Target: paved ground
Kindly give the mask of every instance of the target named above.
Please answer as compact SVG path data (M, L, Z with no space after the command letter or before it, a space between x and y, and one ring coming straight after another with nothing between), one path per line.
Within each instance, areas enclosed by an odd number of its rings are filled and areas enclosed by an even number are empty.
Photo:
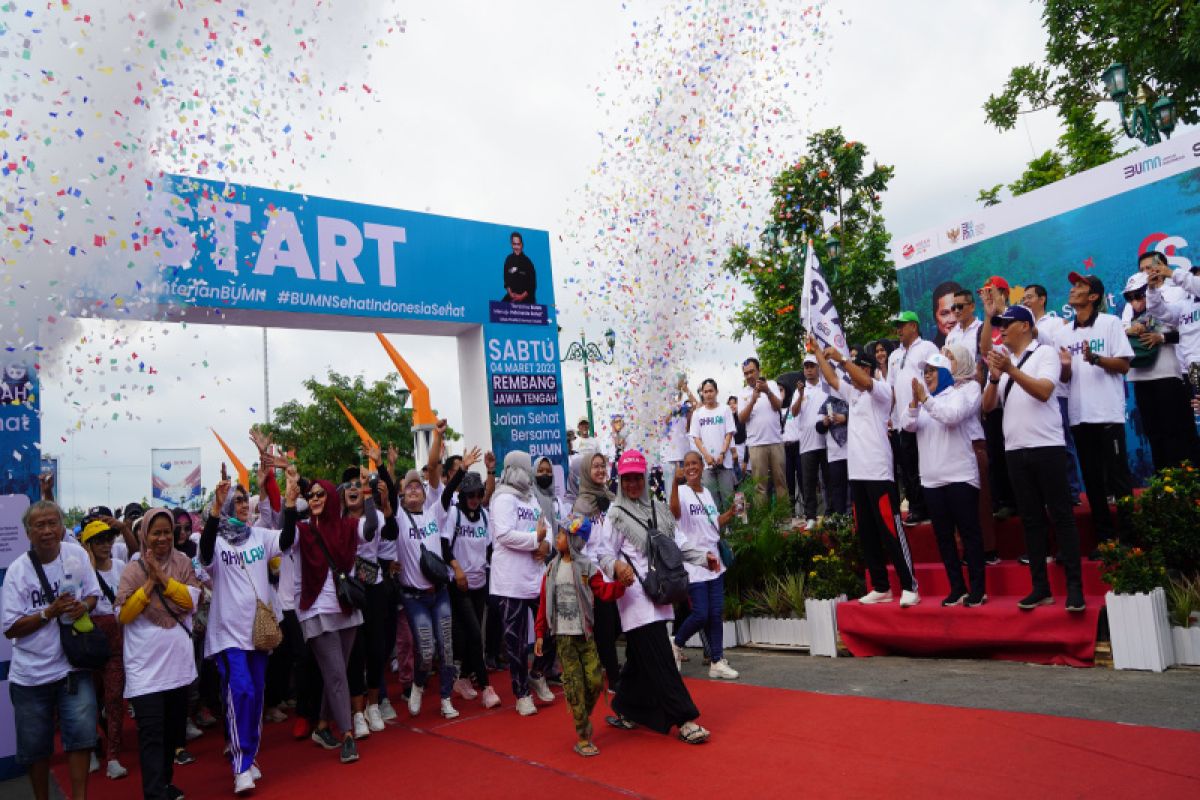
M894 657L829 659L792 653L737 648L726 653L732 666L741 672L741 681L758 685L835 694L988 709L1020 711L1196 731L1200 731L1200 668L1174 668L1159 674L1098 668L1086 669L1032 665L998 661L913 659ZM698 650L688 650L690 661L682 666L685 676L708 677Z

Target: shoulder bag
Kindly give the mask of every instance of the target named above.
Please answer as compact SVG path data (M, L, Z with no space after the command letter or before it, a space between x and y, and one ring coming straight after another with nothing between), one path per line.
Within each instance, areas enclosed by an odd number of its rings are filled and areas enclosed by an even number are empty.
M253 577L246 568L244 562L239 563L250 584L256 600L252 629L252 643L256 650L269 653L278 647L283 639L283 634L273 611L269 606L262 601L257 592Z
M326 557L330 571L334 579L336 593L340 603L353 609L365 609L368 604L367 594L364 583L354 576L346 574L337 567L327 547L319 530L314 526L310 525L310 529L313 533L318 544Z
M74 668L92 670L102 668L111 656L111 651L108 639L102 630L94 626L91 631L84 633L77 631L72 623L65 624L55 620L59 626L60 640L68 662ZM56 595L51 588L42 566L32 548L28 556L37 574L44 594L51 604L56 599Z
M422 542L420 545L421 553L419 561L420 569L423 575L432 585L435 591L447 585L450 581L450 569L443 559L428 549ZM405 509L405 513L409 520L413 530L419 529L409 510Z
M727 569L733 566L735 558L732 548L723 535L718 520L714 519L696 492L692 490L697 502L704 510L714 528L718 534L718 554L722 564Z

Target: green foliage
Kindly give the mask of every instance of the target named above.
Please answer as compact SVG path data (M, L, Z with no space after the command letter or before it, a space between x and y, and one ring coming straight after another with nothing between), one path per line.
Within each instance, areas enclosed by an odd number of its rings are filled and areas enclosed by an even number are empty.
M1041 156L1032 160L1024 172L1016 181L1008 186L1014 197L1060 180L1068 174L1061 153L1053 150L1048 150Z
M1166 582L1166 571L1163 566L1161 555L1157 550L1132 547L1115 542L1107 542L1100 544L1099 549L1102 565L1102 580L1110 586L1115 594L1147 593Z
M360 454L361 442L336 402L340 399L376 441L385 449L388 443L395 444L400 453L397 469L400 473L413 466L411 411L404 408L409 394L395 373L368 386L362 376L351 377L331 371L325 383L311 377L304 384L312 399L308 403L292 400L275 409L273 424L263 427L284 450L294 450L298 468L303 475L337 480L346 466L365 462Z
M734 332L739 340L748 334L758 342L758 354L765 374L772 375L799 367L803 334L799 315L804 267L802 249L810 240L821 262L849 341L864 341L889 334L888 321L899 308L895 272L887 249L890 239L883 221L881 199L895 168L868 162L868 150L862 142L847 141L839 127L811 134L807 142L807 153L774 179L772 186L773 205L761 246L756 253L743 243L733 247L722 266L749 287L755 299L734 314ZM827 257L829 238L839 240L841 255L835 264Z
M1130 540L1145 549L1158 553L1167 569L1187 575L1200 574L1200 470L1186 463L1182 467L1162 469L1150 481L1146 489L1139 495L1118 499L1119 508L1130 521L1132 532Z
M854 530L852 517L848 515L834 515L826 518L820 533L823 546L822 551L813 556L807 575L806 595L815 599L833 599L841 596L856 597L862 594L864 589L863 572L856 534Z
M989 207L999 204L1001 201L999 194L1004 187L1004 184L997 184L989 189L980 189L976 199L984 207Z
M1168 607L1171 624L1186 628L1192 624L1192 615L1200 612L1200 576L1187 577L1179 576L1170 579L1166 590Z

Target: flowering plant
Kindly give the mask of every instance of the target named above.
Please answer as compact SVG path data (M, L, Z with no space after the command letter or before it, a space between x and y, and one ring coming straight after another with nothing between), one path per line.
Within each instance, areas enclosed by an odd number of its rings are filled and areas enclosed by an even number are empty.
M1123 518L1128 520L1132 529L1129 535L1122 538L1159 552L1165 568L1191 575L1200 573L1200 470L1186 462L1179 467L1163 469L1152 478L1144 491L1137 495L1120 499L1118 506Z
M1163 566L1161 556L1157 550L1138 547L1131 547L1115 542L1101 543L1099 549L1102 565L1102 580L1108 584L1116 594L1148 593L1155 588L1163 586L1166 582L1166 571Z

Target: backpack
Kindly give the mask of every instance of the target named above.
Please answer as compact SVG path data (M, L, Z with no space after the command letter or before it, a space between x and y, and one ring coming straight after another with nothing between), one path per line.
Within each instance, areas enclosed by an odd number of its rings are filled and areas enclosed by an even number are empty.
M671 605L688 599L689 577L683 565L683 554L676 542L658 530L656 512L652 501L652 521L648 524L632 517L647 530L647 572L644 578L637 571L630 560L626 558L648 598L657 605Z

